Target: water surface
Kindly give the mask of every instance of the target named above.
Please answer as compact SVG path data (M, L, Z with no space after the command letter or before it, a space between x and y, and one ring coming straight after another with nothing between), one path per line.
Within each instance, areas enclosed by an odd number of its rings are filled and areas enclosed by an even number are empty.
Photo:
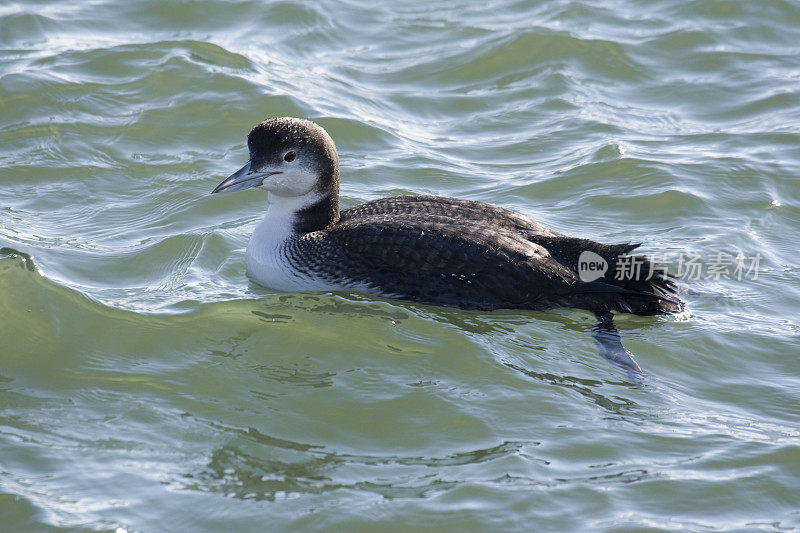
M6 531L292 531L703 530L789 530L800 528L800 363L800 267L800 6L783 0L464 2L267 2L102 0L7 3L0 7L0 423L0 515ZM280 293L251 284L244 275L244 246L268 199L257 191L210 196L214 186L246 161L245 134L259 120L284 115L311 118L329 130L341 153L343 206L395 193L439 194L486 201L513 208L562 232L610 242L640 242L681 270L680 258L696 257L702 271L683 280L688 311L680 317L617 317L623 339L651 379L638 382L601 358L591 336L594 317L579 310L474 312L434 307L353 293ZM736 276L736 255L759 260L755 271Z

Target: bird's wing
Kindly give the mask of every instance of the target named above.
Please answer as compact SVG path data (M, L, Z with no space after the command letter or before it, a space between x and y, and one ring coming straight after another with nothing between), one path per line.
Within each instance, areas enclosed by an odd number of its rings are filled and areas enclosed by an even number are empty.
M483 308L506 307L545 307L553 296L567 293L576 280L574 272L550 256L548 250L517 233L478 223L467 226L462 219L457 223L426 213L393 213L348 217L324 231L303 238L329 240L332 245L326 249L341 250L340 256L331 259L362 279L376 280L374 284L384 293L410 297L432 303Z
M533 237L563 237L563 234L556 232L525 216L505 208L483 202L454 198L419 195L405 195L376 199L341 211L341 217L343 221L382 215L423 216L439 220L462 223L467 220L476 225L488 226L514 232L524 236L531 241Z

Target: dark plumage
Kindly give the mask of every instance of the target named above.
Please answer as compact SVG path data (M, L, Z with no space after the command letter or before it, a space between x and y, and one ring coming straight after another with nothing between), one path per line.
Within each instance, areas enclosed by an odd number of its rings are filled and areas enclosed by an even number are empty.
M338 202L339 172L335 146L323 129L311 122L294 119L271 119L255 127L248 137L251 160L243 169L220 185L215 192L234 186L241 189L246 178L271 191L269 176L292 172L285 154L292 150L306 157L307 165L317 176L316 186L306 195L311 199L294 213L292 234L283 241L281 253L298 275L343 286L363 284L382 294L442 305L481 309L511 308L538 309L568 306L599 312L618 311L647 315L673 313L682 309L673 280L644 257L637 256L640 272L632 279L615 280L617 263L639 245L633 244L610 245L564 235L510 210L480 202L432 196L398 196L371 201L339 212ZM595 281L582 282L578 273L578 258L583 251L593 251L609 264L605 275ZM258 179L248 178L259 168Z
M563 235L514 212L486 203L431 196L401 196L376 200L342 211L338 221L320 230L302 236L292 251L298 262L314 261L313 271L333 278L345 271L350 278L370 281L379 292L434 304L481 309L512 308L537 309L568 306L601 312L613 310L648 315L678 312L682 304L673 296L675 287L671 279L654 269L645 257L636 258L642 268L639 279L623 281L614 279L618 258L638 247L630 244L609 245ZM610 264L606 276L589 283L582 282L578 275L578 256L585 250L594 251Z

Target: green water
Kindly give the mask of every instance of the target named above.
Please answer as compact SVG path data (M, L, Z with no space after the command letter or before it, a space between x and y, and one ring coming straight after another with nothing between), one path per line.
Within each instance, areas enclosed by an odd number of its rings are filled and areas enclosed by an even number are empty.
M67 0L0 4L0 531L93 531L490 531L791 530L800 528L800 267L800 4L783 0L461 2L278 2ZM210 196L213 187L247 160L245 137L251 126L269 116L309 117L328 129L340 149L344 206L399 192L437 194L487 201L515 209L565 233L611 242L642 241L646 252L675 258L698 256L703 275L682 277L688 311L680 317L617 316L622 338L650 379L637 382L601 358L591 336L593 315L579 310L468 312L352 293L278 293L247 282L243 249L268 200L257 191ZM757 270L741 278L712 275L715 254L740 255L760 258Z

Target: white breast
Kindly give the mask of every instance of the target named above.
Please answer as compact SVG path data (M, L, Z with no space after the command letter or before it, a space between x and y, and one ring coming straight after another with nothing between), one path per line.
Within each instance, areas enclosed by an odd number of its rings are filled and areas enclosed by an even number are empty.
M284 291L323 291L340 290L345 288L345 284L333 283L310 274L300 273L288 260L286 251L292 240L298 237L293 231L293 220L295 213L316 201L314 197L282 197L270 194L270 203L265 217L257 226L248 244L246 252L246 261L247 273L256 283L271 288Z

